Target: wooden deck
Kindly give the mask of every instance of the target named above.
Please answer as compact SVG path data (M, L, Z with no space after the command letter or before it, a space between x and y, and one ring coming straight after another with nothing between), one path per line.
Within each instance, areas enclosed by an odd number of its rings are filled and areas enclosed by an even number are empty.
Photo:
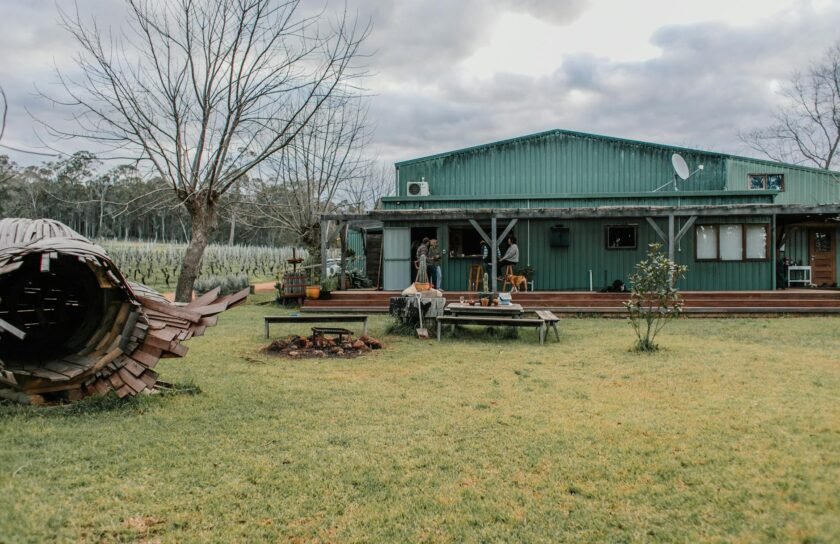
M801 315L840 314L840 290L800 289L788 289L775 291L689 291L683 292L685 314L698 316L739 315L773 315L792 314ZM513 293L512 300L529 310L550 310L557 314L571 314L624 315L625 311L622 302L628 299L629 293L609 293L570 291L537 291L525 293ZM329 300L306 300L302 308L303 312L347 312L370 313L387 312L390 298L399 294L392 291L377 291L354 290L333 293ZM457 302L460 296L475 298L475 292L444 292L447 302Z

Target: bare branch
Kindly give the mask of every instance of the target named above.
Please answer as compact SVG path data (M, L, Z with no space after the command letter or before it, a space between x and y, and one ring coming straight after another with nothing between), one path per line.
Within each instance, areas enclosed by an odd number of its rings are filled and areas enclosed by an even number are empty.
M784 100L775 117L775 123L768 127L741 135L741 140L753 149L773 160L798 164L805 164L826 170L836 170L836 160L840 142L840 41L828 50L821 61L812 65L805 74L796 73L780 93Z
M217 227L219 199L237 183L260 169L261 164L282 155L293 158L301 151L298 141L310 124L354 122L350 119L320 116L320 112L359 95L358 80L367 74L358 63L364 56L360 48L371 29L349 16L346 9L330 22L325 11L309 17L299 14L299 0L126 0L130 20L127 31L115 36L77 13L61 12L62 25L74 36L81 50L77 60L80 75L73 77L58 71L63 96L48 99L71 112L74 128L46 127L55 138L81 137L106 147L106 153L116 151L123 155L129 150L168 184L190 213L193 236L187 258L200 261L208 235ZM325 175L333 180L356 159L321 141L318 149L331 155L323 159L333 167ZM336 192L327 184L306 193L332 199ZM311 147L326 135L309 133ZM362 131L355 136L349 135L354 150ZM184 274L199 267L185 262ZM185 295L179 278L179 300Z

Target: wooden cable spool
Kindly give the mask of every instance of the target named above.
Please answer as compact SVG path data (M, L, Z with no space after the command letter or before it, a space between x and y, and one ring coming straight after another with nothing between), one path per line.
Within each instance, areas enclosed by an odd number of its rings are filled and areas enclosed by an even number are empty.
M188 351L181 343L216 323L216 315L247 298L248 289L226 296L219 296L218 288L183 306L172 304L157 292L143 285L126 281L104 250L61 223L51 220L1 219L0 224L0 393L11 391L14 398L27 398L34 402L49 400L74 400L90 395L102 395L114 390L119 397L135 395L154 388L158 375L153 369L161 357L181 357Z

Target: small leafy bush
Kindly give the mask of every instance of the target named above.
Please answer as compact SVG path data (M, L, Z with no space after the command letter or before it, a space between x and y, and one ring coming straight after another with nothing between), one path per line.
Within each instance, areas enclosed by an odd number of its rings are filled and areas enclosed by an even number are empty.
M623 302L630 315L630 322L637 337L633 350L643 352L653 352L659 349L654 340L663 327L672 319L679 316L682 310L682 299L675 285L687 273L687 266L677 264L669 259L662 251L662 244L650 244L647 257L636 265L634 272L629 277L632 286L630 300Z
M243 274L227 276L203 276L196 280L194 287L196 294L201 295L220 286L222 295L232 294L250 286L248 275Z

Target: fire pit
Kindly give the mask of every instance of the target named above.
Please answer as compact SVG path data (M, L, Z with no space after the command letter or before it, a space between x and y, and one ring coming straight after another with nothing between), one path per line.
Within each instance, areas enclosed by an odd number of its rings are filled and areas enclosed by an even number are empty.
M382 343L374 338L364 335L355 340L342 329L337 339L325 335L325 329L313 330L313 334L308 337L293 335L287 338L276 340L261 350L266 354L296 358L354 358L373 350L382 349Z

